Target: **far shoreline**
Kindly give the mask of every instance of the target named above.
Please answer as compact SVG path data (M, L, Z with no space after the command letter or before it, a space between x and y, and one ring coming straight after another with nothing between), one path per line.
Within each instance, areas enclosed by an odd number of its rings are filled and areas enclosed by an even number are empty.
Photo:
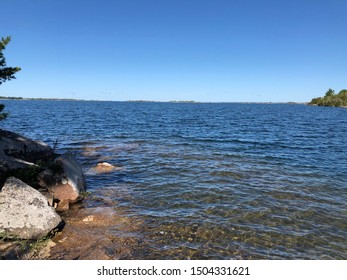
M69 101L92 102L113 102L136 103L174 103L197 104L278 104L301 105L307 105L309 102L295 102L291 101L283 102L275 102L269 101L259 102L253 101L255 102L229 101L205 101L183 100L171 100L167 101L147 100L107 100L87 99L83 99L61 98L32 98L14 97L10 97L0 96L0 101L6 100L23 101Z

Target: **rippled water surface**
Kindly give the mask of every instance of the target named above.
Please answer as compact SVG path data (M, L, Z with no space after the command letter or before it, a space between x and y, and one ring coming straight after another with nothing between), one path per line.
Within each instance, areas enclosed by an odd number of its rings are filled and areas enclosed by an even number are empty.
M51 144L58 140L57 148L61 152L69 150L76 154L87 174L88 187L91 192L91 201L87 207L110 207L130 219L143 222L136 229L125 232L111 226L107 230L108 234L132 236L140 245L131 258L141 259L347 259L347 109L312 107L301 105L277 104L232 104L116 102L38 101L4 101L11 116L0 124L5 128ZM120 168L113 173L98 174L88 171L99 162L108 162Z

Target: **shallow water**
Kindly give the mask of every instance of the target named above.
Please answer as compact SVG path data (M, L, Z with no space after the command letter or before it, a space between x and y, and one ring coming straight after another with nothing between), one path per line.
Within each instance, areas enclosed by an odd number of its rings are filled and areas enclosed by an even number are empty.
M70 151L76 154L86 172L91 199L83 207L111 209L128 220L133 219L137 225L136 229L122 230L111 225L105 229L108 235L121 236L130 236L142 244L126 258L147 259L347 259L347 145L347 110L340 108L327 108L288 104L238 104L97 102L57 101L3 101L12 115L0 124L5 128L51 144L58 140L57 148L59 152ZM104 174L90 173L90 168L104 161L119 167L115 172ZM117 248L109 248L108 252L114 252Z

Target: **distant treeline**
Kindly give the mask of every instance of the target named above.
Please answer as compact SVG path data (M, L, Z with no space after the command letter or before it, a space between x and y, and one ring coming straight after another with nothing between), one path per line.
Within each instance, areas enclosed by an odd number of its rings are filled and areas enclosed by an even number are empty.
M309 104L310 105L325 106L342 107L347 106L347 91L346 89L342 90L337 94L335 94L335 90L330 89L326 92L324 97L313 98Z
M0 96L0 99L4 99L15 100L20 100L24 98L20 97L10 97Z
M0 96L0 100L36 100L53 101L80 101L79 99L75 99L61 98L31 98L15 97L10 97Z

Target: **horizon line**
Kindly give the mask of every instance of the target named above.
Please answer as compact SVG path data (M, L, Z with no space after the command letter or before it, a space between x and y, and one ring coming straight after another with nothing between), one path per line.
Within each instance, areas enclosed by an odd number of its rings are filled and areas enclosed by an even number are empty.
M137 99L131 100L107 100L97 99L63 98L47 98L25 97L12 97L0 96L0 100L18 100L16 101L25 100L48 101L73 101L96 102L121 102L144 103L199 103L218 103L253 104L306 104L310 102L285 101L207 101L185 100L169 100L165 101L161 100L135 100Z

